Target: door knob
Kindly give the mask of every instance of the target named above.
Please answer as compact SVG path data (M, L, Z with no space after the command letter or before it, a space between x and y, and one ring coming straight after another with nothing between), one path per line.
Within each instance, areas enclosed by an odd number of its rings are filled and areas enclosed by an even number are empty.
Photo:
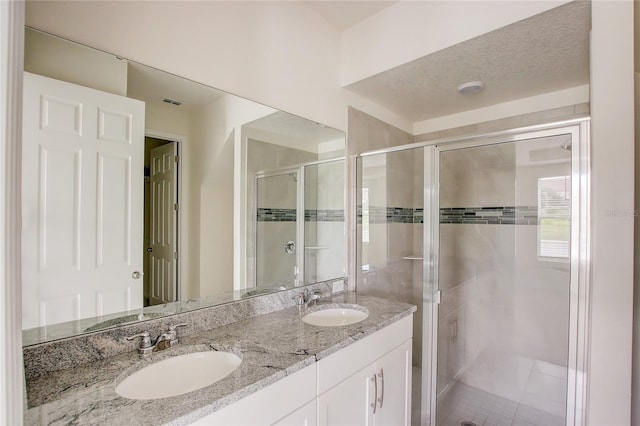
M151 247L147 247L146 250L148 253L152 253L153 252L153 248Z
M142 275L141 272L137 271L134 271L132 274L132 278L135 279L140 279Z

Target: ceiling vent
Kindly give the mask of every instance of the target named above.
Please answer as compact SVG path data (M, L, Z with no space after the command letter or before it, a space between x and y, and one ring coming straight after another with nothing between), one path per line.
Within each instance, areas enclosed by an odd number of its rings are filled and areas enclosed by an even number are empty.
M163 98L162 101L169 104L178 106L182 105L182 102L180 101L169 98Z

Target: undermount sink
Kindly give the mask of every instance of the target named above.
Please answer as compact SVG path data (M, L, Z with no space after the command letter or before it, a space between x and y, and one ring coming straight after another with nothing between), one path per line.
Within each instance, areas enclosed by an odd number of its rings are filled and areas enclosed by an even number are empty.
M366 308L356 305L341 306L331 305L320 307L305 315L301 320L306 323L317 326L343 326L353 324L361 321L367 318L369 314Z
M197 352L171 357L149 365L129 375L116 386L115 390L118 395L129 399L144 400L156 399L180 395L206 387L222 379L232 373L241 364L241 358L231 352L206 351L208 352Z

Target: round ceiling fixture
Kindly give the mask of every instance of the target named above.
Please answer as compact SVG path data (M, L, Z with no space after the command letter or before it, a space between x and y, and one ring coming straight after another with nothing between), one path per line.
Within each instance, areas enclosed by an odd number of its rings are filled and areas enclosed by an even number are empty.
M471 94L476 93L480 91L484 88L484 83L481 81L470 81L459 85L457 89L459 93L464 94Z

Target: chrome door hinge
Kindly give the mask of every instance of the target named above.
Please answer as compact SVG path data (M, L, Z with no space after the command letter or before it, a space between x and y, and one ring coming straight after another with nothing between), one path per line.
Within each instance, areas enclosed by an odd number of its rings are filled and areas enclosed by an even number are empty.
M173 255L174 259L177 260L178 260L178 252L174 252Z
M175 203L174 206L174 210L177 211L179 210L179 206L178 203Z
M437 290L434 295L434 301L436 304L440 304L441 302L441 290Z
M174 157L176 163L180 162L179 161L179 157L180 156L176 155Z

